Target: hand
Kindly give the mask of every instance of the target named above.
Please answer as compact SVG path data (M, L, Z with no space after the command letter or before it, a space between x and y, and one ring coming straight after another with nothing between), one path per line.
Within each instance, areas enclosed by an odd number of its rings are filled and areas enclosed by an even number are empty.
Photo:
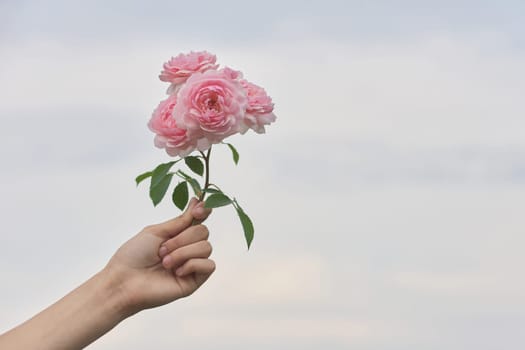
M215 264L209 257L212 251L211 245L208 241L208 230L205 226L200 224L192 226L194 220L198 222L205 220L212 210L203 208L203 202L198 202L195 198L190 201L188 208L181 216L163 223L146 227L139 233L119 248L108 264L105 269L114 281L118 281L125 305L132 314L144 309L159 306L189 295L198 289L209 277L215 269Z
M45 350L82 349L106 333L127 317L143 309L161 305L191 294L210 277L215 268L214 262L208 258L211 253L211 246L207 240L208 232L207 227L195 223L205 220L212 210L202 208L203 204L193 198L186 212L179 217L158 225L148 226L119 249L104 269L52 305L25 322L0 336L0 349L40 349Z

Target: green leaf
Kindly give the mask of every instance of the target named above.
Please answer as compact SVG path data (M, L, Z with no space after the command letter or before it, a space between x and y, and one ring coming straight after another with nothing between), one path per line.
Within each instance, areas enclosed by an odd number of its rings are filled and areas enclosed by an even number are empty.
M136 180L136 183L137 187L140 183L141 182L147 178L152 176L153 172L152 171L148 171L136 177L135 182Z
M177 174L188 182L192 188L196 196L198 197L202 194L202 190L200 185L198 181L194 178L188 175L181 170L179 170L178 169Z
M212 188L209 188L201 190L206 193L214 194L218 193L222 193L222 192L216 189Z
M204 165L202 161L198 157L192 156L188 156L184 158L184 160L187 166L195 173L201 176L203 175L204 171Z
M204 203L205 208L215 208L220 207L231 204L233 203L231 199L225 195L221 193L214 193L216 194L211 194L205 201L205 205Z
M236 209L243 228L245 238L247 243L248 249L249 249L251 244L254 237L254 228L253 224L251 220L248 216L243 210L243 209L236 205Z
M170 184L173 174L169 174L165 176L154 186L150 186L150 197L155 207L162 200Z
M190 178L187 180L191 186L193 190L195 195L199 198L202 193L201 187L197 180L193 178Z
M225 143L230 149L232 153L233 159L236 165L238 164L239 158L239 154L235 147L233 145L229 143Z
M189 197L188 190L187 182L183 181L178 184L175 188L172 195L172 200L175 205L182 211L186 206L188 202Z
M151 183L150 188L157 186L164 178L174 164L180 160L176 160L178 161L173 161L166 163L161 164L159 165L153 170Z
M187 180L192 177L190 176L181 170L177 170L177 172L176 173L181 177L186 180Z

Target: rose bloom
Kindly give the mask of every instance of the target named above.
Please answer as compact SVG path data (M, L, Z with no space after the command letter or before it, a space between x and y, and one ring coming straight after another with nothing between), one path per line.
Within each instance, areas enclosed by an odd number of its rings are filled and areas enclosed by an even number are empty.
M208 148L212 144L221 142L226 137L242 131L244 126L242 122L248 103L245 90L237 79L232 79L232 70L209 70L203 73L194 72L178 92L178 103L174 106L173 114L178 124L186 126L190 138L198 140L197 148L202 151Z
M173 110L177 103L177 99L176 96L170 96L167 100L161 101L153 113L148 125L149 129L155 133L154 143L156 147L166 149L166 152L171 156L179 156L183 157L192 152L195 148L195 142L189 139L187 134L187 130L177 124L173 117Z
M179 85L184 83L188 79L190 75L196 72L203 72L212 69L217 69L218 65L216 64L216 56L205 51L197 52L192 51L188 54L179 54L178 56L174 57L163 65L163 69L159 77L161 81L173 83L168 90L168 93L175 93Z
M239 80L243 78L243 73L240 71L235 70L230 68L231 67L224 67L224 68L220 70L222 71L224 75L231 79L235 80Z
M273 113L274 104L273 104L271 99L263 88L255 84L249 82L245 80L240 81L246 92L248 100L248 105L245 117L243 121L247 127L252 129L258 133L265 133L265 125L268 125L276 120L276 117Z

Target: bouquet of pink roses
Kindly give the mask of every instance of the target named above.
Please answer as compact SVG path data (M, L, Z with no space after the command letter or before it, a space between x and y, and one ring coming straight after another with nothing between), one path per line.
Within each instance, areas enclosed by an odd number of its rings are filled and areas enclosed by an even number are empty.
M172 161L158 165L154 170L143 173L136 178L137 185L147 178L151 178L149 196L155 206L165 197L174 175L180 178L172 193L172 201L182 211L189 201L188 184L200 201L205 200L205 207L211 208L232 205L240 218L248 248L253 240L254 232L253 223L235 198L228 196L216 185L209 182L210 156L213 144L224 144L231 150L235 164L239 162L239 154L233 145L223 142L227 137L238 133L243 134L250 129L260 134L265 132L265 126L275 121L272 101L263 88L244 79L242 73L227 67L219 69L215 55L204 51L180 54L165 63L159 77L161 81L171 83L167 90L168 98L162 101L155 110L148 124L149 129L155 133L154 143L156 147L165 149L168 155L176 158ZM194 173L204 178L203 186L196 178L181 170L171 171L172 167L181 160Z

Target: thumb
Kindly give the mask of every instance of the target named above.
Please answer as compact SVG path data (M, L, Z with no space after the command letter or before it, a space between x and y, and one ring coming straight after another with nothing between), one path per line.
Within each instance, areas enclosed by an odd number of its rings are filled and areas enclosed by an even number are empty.
M206 220L209 215L211 214L212 210L211 208L205 208L204 203L204 201L199 201L192 209L192 215L194 218L193 224L199 224Z
M192 212L197 204L198 204L198 200L196 198L192 198L190 201L188 206L184 213L177 217L162 223L155 226L155 234L160 237L166 239L173 237L177 235L191 225L193 221L194 217L192 214Z

